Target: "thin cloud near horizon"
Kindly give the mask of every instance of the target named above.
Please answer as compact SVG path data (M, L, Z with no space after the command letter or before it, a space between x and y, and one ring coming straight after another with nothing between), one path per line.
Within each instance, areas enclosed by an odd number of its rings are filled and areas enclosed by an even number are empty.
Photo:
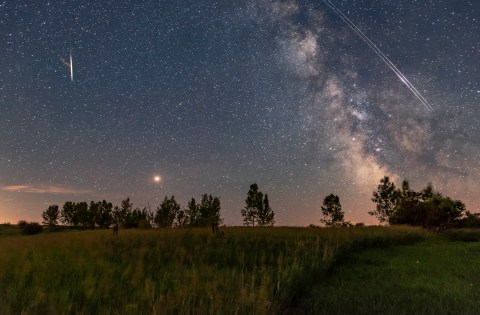
M83 194L90 193L90 191L82 189L77 189L68 187L64 187L49 185L51 186L37 185L10 185L1 187L2 190L12 192L38 193L57 194Z

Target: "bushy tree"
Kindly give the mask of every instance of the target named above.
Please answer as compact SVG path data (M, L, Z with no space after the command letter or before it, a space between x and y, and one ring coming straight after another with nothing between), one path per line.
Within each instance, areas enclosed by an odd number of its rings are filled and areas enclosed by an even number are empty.
M61 222L72 227L77 227L79 224L79 216L76 210L75 203L70 201L67 201L63 206L60 214L60 218Z
M384 176L380 181L376 191L373 192L373 196L371 200L376 203L376 209L368 212L370 215L374 216L382 223L388 223L395 210L399 197L399 192L396 188L394 183L390 181L389 176Z
M180 205L178 204L173 196L169 199L165 196L164 200L157 209L154 217L154 221L157 226L163 228L168 227L172 227L174 223L177 216L178 211L180 211Z
M195 198L192 197L190 201L187 203L187 207L184 210L186 223L185 224L192 227L197 227L201 225L200 215L199 206L196 202Z
M268 196L265 195L265 199L262 192L258 189L258 185L254 182L251 186L247 194L246 205L241 211L243 218L244 225L249 226L255 226L255 224L262 226L274 225L274 212L271 208L269 204Z
M43 223L51 227L53 227L58 224L58 222L60 215L59 206L57 205L51 205L42 213Z
M75 211L77 215L78 219L79 226L83 228L89 228L93 229L95 225L95 215L93 211L97 210L95 209L94 208L91 212L87 202L79 202L74 204Z
M411 189L409 183L405 178L402 182L402 186L401 190L397 192L397 198L396 202L397 206L400 203L413 205L419 202L422 198L422 193L419 193Z
M223 221L220 212L221 208L220 203L220 199L211 195L203 194L200 202L198 205L199 218L198 221L200 226L210 226L213 224L218 227Z
M98 202L91 201L87 208L86 213L86 217L85 228L95 229L96 221L98 214L101 210L100 208L102 203Z
M120 207L115 207L114 210L114 221L119 224L125 227L129 225L131 218L133 210L133 204L128 196L127 198L121 201L121 203Z
M329 194L331 195L326 196L323 202L323 206L321 208L322 213L323 217L320 221L327 226L340 226L345 223L344 218L344 212L342 211L342 207L338 196L333 194Z
M60 220L65 224L69 225L73 227L80 227L89 228L95 225L94 215L89 211L89 205L85 202L81 202L77 203L68 201L63 205L60 215Z
M257 222L258 226L273 226L275 222L274 219L274 212L270 206L269 203L268 194L265 194L262 207L258 210L258 215Z
M465 205L460 200L453 200L449 197L445 197L438 193L433 193L429 199L422 199L415 203L406 203L400 202L394 214L391 218L391 224L407 224L415 226L421 226L426 228L443 227L449 227L454 225L459 222L465 211Z
M177 213L174 225L178 227L182 228L188 225L188 218L184 209L180 209Z
M443 196L439 193L434 191L431 183L419 192L412 190L407 180L404 180L400 190L395 188L394 183L389 181L389 177L385 176L374 193L372 200L377 203L377 210L368 213L375 216L382 222L387 222L390 224L405 224L429 228L436 227L448 227L459 224L458 223L466 211L465 206L461 201L452 199L448 197Z
M108 228L113 222L113 205L105 200L104 200L100 202L97 202L96 209L94 216L95 222L99 227L104 228Z
M255 226L258 216L259 209L263 207L263 194L258 188L258 184L254 183L250 185L250 189L247 193L246 205L241 211L243 218L244 225L249 226Z
M132 213L127 223L127 227L131 227L138 228L138 227L147 228L151 227L150 223L153 219L153 214L149 207L145 207L140 210L137 206L132 212Z

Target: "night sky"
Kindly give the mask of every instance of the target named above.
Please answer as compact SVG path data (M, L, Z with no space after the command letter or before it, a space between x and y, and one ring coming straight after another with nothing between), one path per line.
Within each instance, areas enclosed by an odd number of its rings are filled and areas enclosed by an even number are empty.
M430 182L442 194L464 201L471 212L480 211L480 4L478 0L403 1L331 0L380 49L434 108L429 110L406 85L342 19L322 1L213 1L199 0L165 1L0 1L0 222L16 222L20 219L41 221L41 212L51 204L63 205L65 201L107 200L116 204L129 195L136 206L150 205L154 210L166 195L174 195L183 206L190 197L198 198L204 193L220 196L223 217L228 225L241 225L241 212L250 183L256 182L264 193L268 193L271 205L276 214L276 225L298 225L319 224L321 202L330 192L338 195L350 222L377 223L366 212L375 208L370 199L381 177L388 174L399 184L404 177L418 190ZM69 59L72 48L74 82L70 79Z

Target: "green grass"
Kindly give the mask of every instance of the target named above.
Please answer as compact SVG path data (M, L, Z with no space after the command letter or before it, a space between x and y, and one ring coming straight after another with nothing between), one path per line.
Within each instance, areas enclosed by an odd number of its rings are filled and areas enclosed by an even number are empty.
M468 242L447 242L441 235L433 239L413 245L393 247L387 249L373 248L348 257L321 281L317 281L308 298L302 301L302 309L311 314L478 314L480 307L480 243Z
M5 224L0 224L0 237L7 236L21 235L21 231L20 229L17 225Z
M285 311L312 310L323 310L319 305L332 303L331 305L354 303L350 295L342 301L335 301L334 296L341 296L352 281L364 289L377 284L365 282L366 271L352 274L342 282L343 268L349 269L364 265L360 255L393 255L405 245L423 249L421 241L433 239L441 245L449 246L455 243L419 229L404 227L389 228L368 227L364 228L311 229L303 228L226 228L224 237L213 236L209 229L121 230L117 237L107 230L49 233L18 237L0 236L0 314L271 314L277 314ZM414 276L419 277L427 260L413 257L419 270ZM408 275L412 266L406 262L398 267ZM463 272L479 271L468 265L461 265ZM466 248L476 243L458 243L458 250ZM325 299L324 286L332 293L331 300ZM388 260L364 266L367 271ZM389 291L397 287L385 278ZM406 276L405 284L415 284ZM375 304L363 303L365 309ZM336 309L331 307L329 313L334 314ZM450 280L448 275L442 282Z

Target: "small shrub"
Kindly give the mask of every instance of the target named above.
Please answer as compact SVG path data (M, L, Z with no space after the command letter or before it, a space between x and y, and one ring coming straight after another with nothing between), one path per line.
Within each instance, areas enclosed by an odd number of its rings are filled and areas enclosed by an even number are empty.
M23 224L22 229L22 234L27 235L32 235L37 234L43 232L43 227L39 224L35 222L30 222L32 223L27 223Z

